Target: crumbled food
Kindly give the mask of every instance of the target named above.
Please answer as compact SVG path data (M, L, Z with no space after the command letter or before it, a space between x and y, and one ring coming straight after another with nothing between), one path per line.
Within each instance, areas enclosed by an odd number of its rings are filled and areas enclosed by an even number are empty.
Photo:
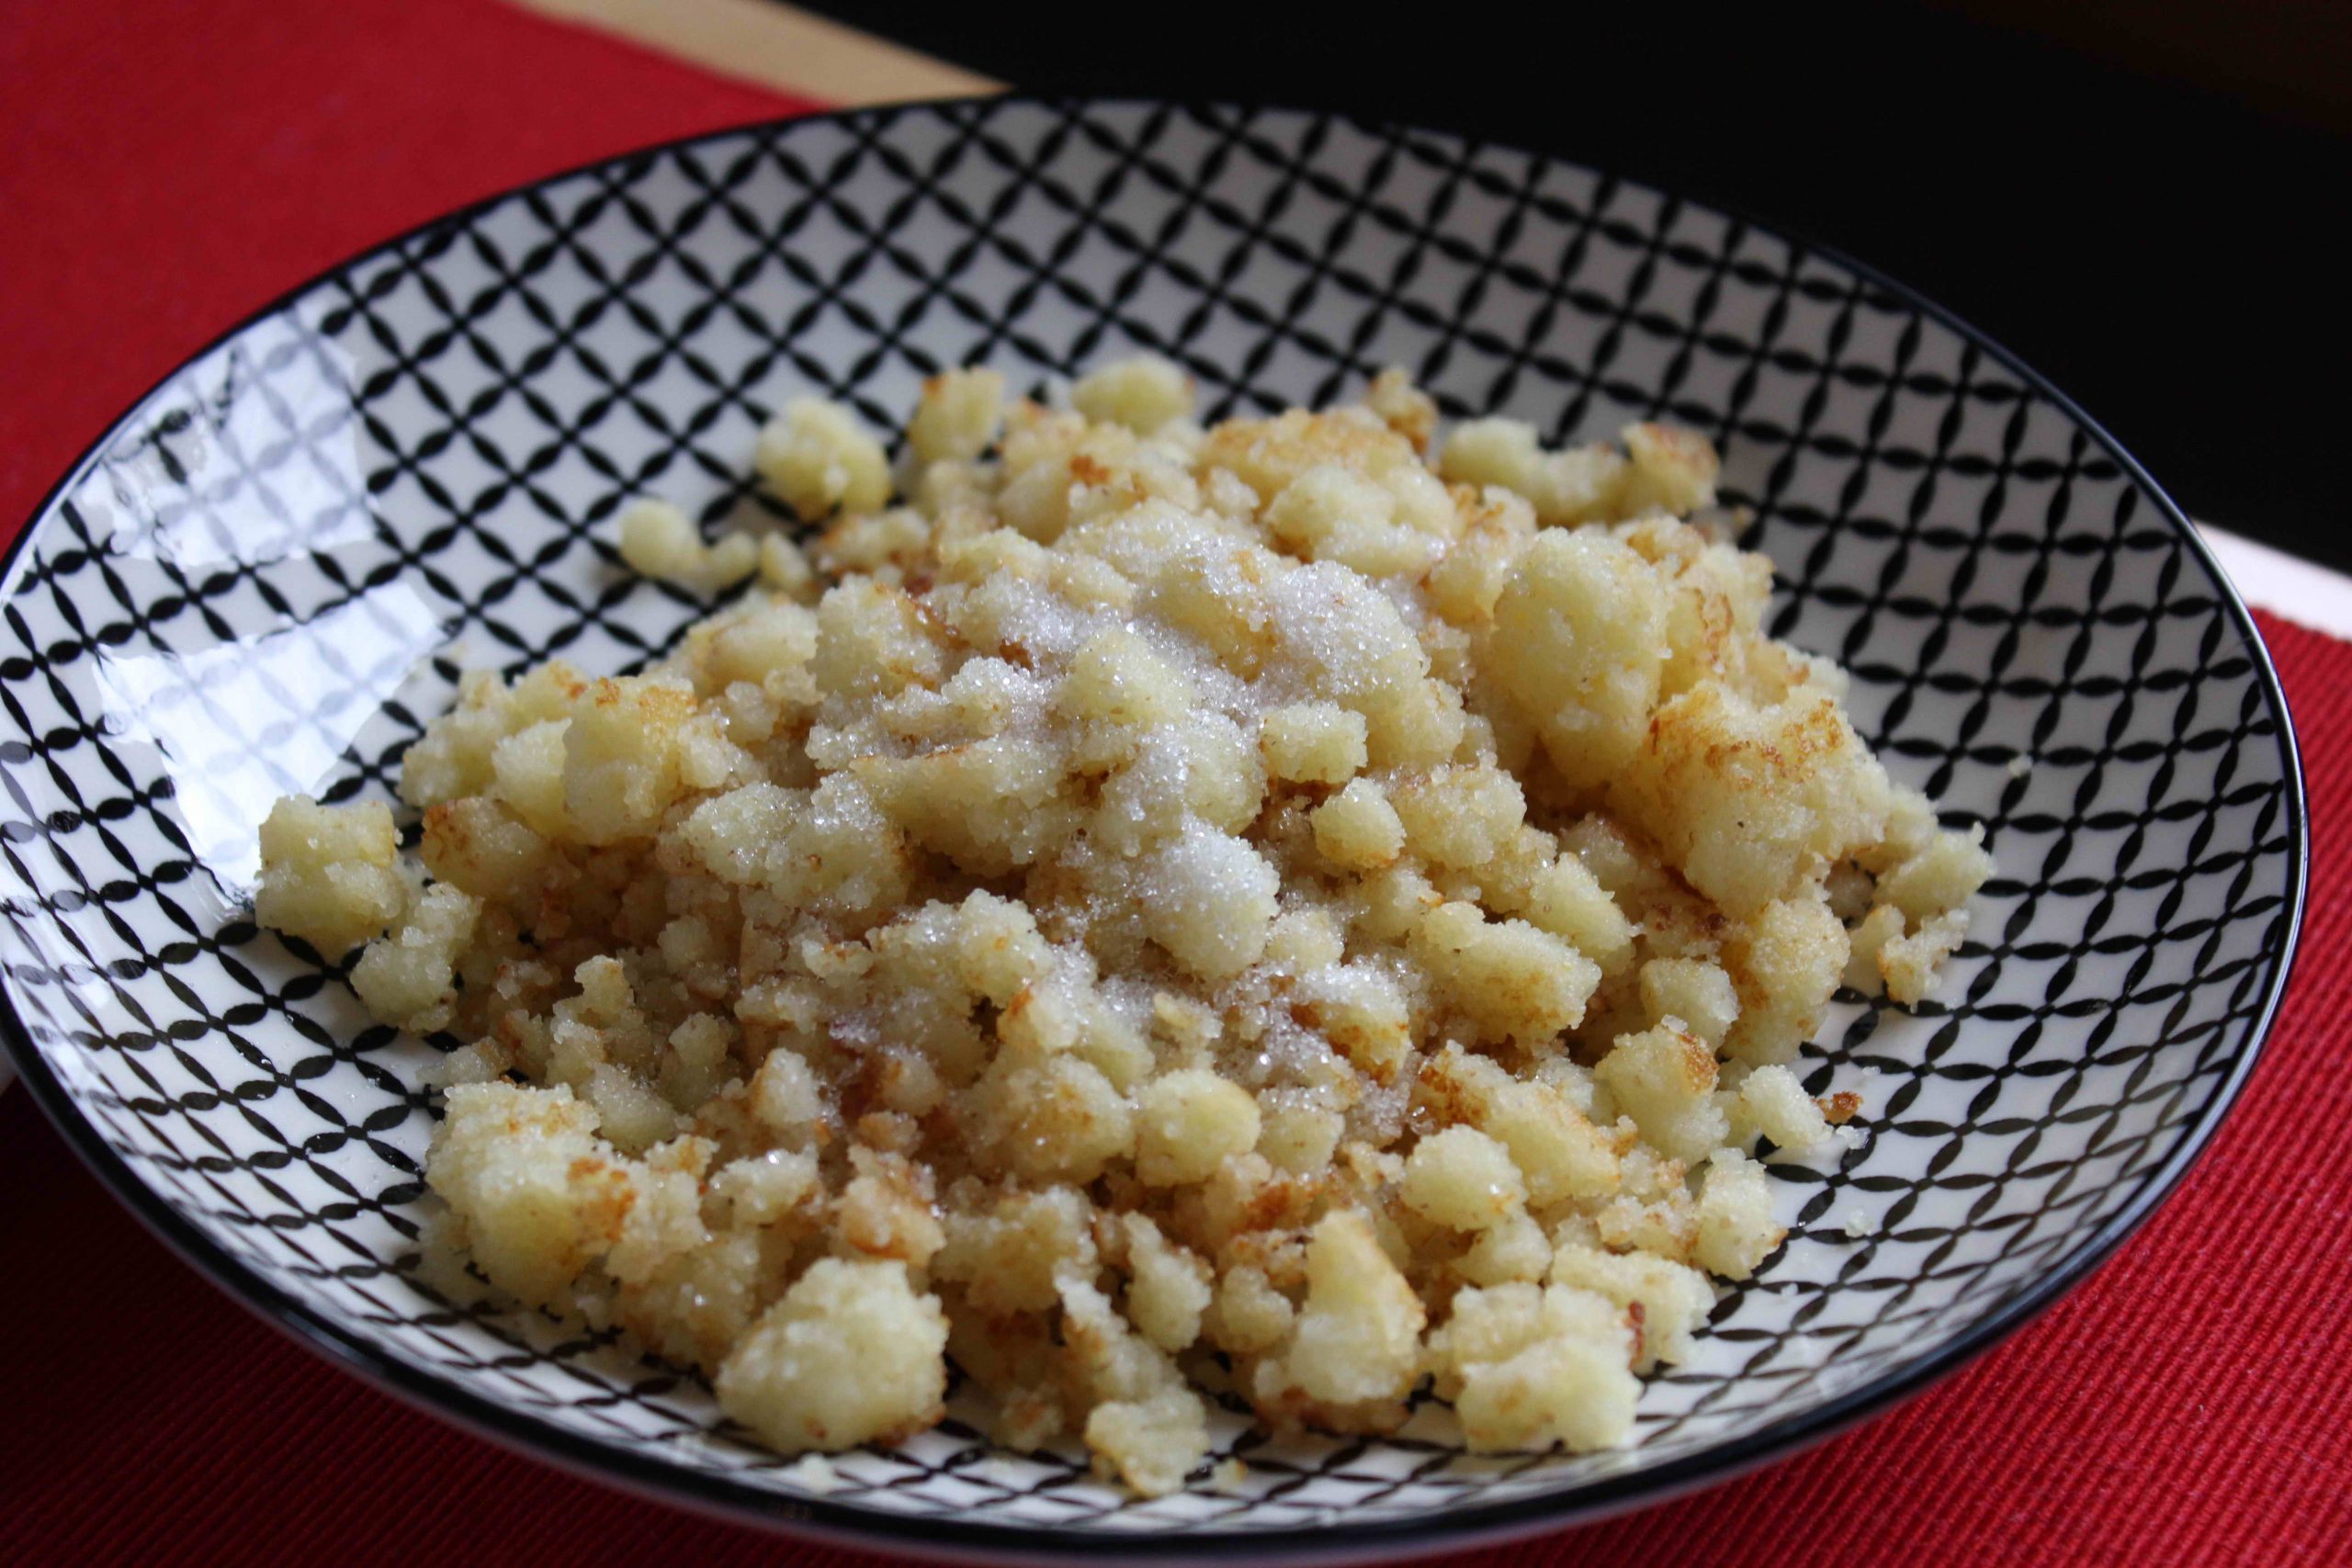
M934 462L966 463L978 457L996 441L1001 430L1005 383L1001 373L980 368L948 371L928 381L907 430L908 450L912 462L925 468Z
M1632 1316L1600 1294L1566 1285L1514 1282L1456 1292L1448 1322L1430 1336L1429 1359L1442 1392L1451 1394L1469 1443L1486 1451L1564 1445L1574 1450L1618 1446L1630 1432L1640 1386L1631 1368L1636 1353Z
M263 924L310 942L330 959L341 957L357 943L383 931L402 914L409 890L397 866L399 840L389 808L379 801L335 808L322 806L307 796L291 796L277 802L259 829L263 871L256 895L256 917Z
M442 883L426 887L412 905L396 932L368 943L352 972L352 986L373 1014L416 1033L433 1033L448 1024L453 1012L456 973L461 952L470 942L481 907L479 901L453 884Z
M938 1421L945 1389L946 1318L934 1296L913 1290L903 1263L818 1258L734 1345L718 1367L714 1385L722 1409L781 1450L832 1451L909 1435Z
M1759 1134L1781 1148L1805 1149L1827 1138L1829 1123L1819 1104L1804 1093L1794 1074L1785 1066L1767 1066L1753 1069L1739 1086L1737 1101L1732 1111L1735 1127L1740 1132Z
M995 1439L1019 1449L1082 1441L1102 1474L1149 1494L1216 1479L1204 1387L1246 1399L1266 1427L1390 1432L1423 1385L1452 1403L1473 1449L1597 1448L1628 1440L1643 1373L1690 1358L1719 1289L1765 1268L1782 1234L1763 1156L1840 1144L1858 1097L1810 1098L1794 1059L1840 985L1914 1001L1961 942L1990 858L1883 771L1844 716L1838 671L1763 635L1770 565L1727 543L1706 443L1653 424L1565 449L1505 419L1438 429L1434 401L1390 371L1354 406L1197 427L1185 372L1149 359L1096 370L1058 411L1014 399L994 371L950 370L926 384L898 460L842 406L795 399L758 438L760 477L810 528L710 545L675 507L639 502L618 523L625 560L697 592L741 592L650 670L603 679L555 661L510 682L476 674L402 760L401 797L423 818L409 858L386 806L281 801L262 828L257 919L351 968L358 998L386 1024L455 1037L425 1179L446 1206L427 1234L430 1279L454 1280L462 1258L500 1297L574 1317L708 1375L728 1415L777 1450L811 1455L902 1438L939 1420L951 1359L992 1405Z
M631 504L619 516L619 551L628 567L640 575L664 581L706 595L733 585L761 569L761 544L746 534L731 531L715 544L706 544L693 521L672 503L650 498Z
M1194 394L1192 378L1169 360L1145 355L1114 362L1079 380L1072 389L1071 404L1089 421L1118 424L1146 437L1192 414Z
M759 473L772 490L805 521L819 521L838 510L853 513L869 513L885 505L892 490L888 459L882 446L846 408L821 399L801 399L793 400L759 433L755 461Z

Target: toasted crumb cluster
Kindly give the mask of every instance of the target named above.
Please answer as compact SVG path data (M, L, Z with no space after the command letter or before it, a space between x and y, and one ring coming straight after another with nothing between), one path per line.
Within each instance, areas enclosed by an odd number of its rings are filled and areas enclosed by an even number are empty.
M720 541L659 502L623 514L619 547L631 565L702 592L760 579L646 674L601 679L553 662L509 682L477 674L405 758L401 795L424 818L410 864L385 807L281 802L263 829L259 919L336 958L364 942L352 982L386 1022L458 1035L427 1179L447 1206L443 1238L508 1298L582 1317L708 1374L726 1411L780 1450L820 1452L902 1437L939 1419L951 1361L993 1400L996 1438L1027 1450L1075 1436L1107 1472L1148 1494L1181 1487L1207 1454L1209 1391L1245 1402L1268 1427L1386 1432L1425 1382L1452 1403L1474 1449L1597 1448L1626 1439L1644 1372L1687 1358L1723 1280L1747 1279L1781 1241L1759 1149L1816 1144L1855 1104L1815 1104L1788 1066L1839 984L1916 1001L1960 941L1988 858L1886 774L1845 718L1839 672L1761 634L1770 564L1734 547L1703 440L1643 424L1611 444L1548 451L1527 425L1481 419L1440 438L1431 400L1391 371L1355 406L1198 427L1182 373L1144 360L1088 376L1065 412L1007 398L992 371L938 377L911 417L900 468L846 410L797 400L759 439L759 472L814 528L805 543Z

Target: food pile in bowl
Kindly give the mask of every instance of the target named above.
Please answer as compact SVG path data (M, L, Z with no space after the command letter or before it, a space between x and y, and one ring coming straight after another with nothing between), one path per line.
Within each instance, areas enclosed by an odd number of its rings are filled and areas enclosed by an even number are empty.
M509 682L481 673L405 756L400 793L423 817L409 854L389 806L281 801L264 828L259 919L352 967L357 995L386 1023L455 1038L426 1178L442 1202L425 1274L626 1333L647 1351L707 1373L724 1411L779 1451L825 1451L902 1438L941 1419L951 1361L990 1398L995 1439L1024 1450L1080 1436L1104 1472L1148 1494L1179 1489L1209 1452L1208 1401L1242 1402L1271 1427L1390 1432L1425 1382L1451 1404L1471 1449L1606 1448L1629 1435L1644 1373L1686 1356L1725 1281L1748 1279L1779 1244L1762 1154L1832 1145L1856 1098L1810 1099L1788 1066L1839 984L1914 1002L1958 944L1990 860L1882 768L1846 719L1841 672L1761 633L1771 563L1737 548L1703 439L1642 423L1613 443L1547 450L1530 425L1480 419L1439 433L1433 402L1392 370L1352 405L1199 427L1184 376L1150 358L1102 368L1046 408L980 368L934 378L910 417L899 461L839 405L794 401L759 437L762 479L813 531L717 540L658 500L624 513L618 547L630 566L701 593L747 589L643 673L604 678L551 661Z

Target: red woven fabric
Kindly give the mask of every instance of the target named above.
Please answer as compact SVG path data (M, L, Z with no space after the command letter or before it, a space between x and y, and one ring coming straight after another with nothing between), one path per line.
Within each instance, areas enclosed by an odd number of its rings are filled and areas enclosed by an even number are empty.
M494 0L0 0L0 540L9 538L66 465L140 394L226 326L346 256L456 207L575 164L668 139L818 107L723 79L608 37L544 20Z
M2352 1319L2339 1295L2352 1224L2352 1168L2334 1145L2352 1118L2352 645L2266 620L2303 737L2316 827L2313 893L2302 968L2260 1071L2212 1150L2152 1224L2085 1288L1977 1366L1890 1416L1773 1469L1646 1513L1480 1554L1478 1564L2217 1562L2322 1563L2352 1551ZM135 6L0 2L0 539L112 415L222 325L365 243L487 192L606 152L797 106L484 0L340 0L329 6L238 0ZM185 1269L103 1193L17 1090L0 1098L0 1255L13 1269L0 1359L0 1562L794 1562L843 1568L877 1562L689 1517L552 1472L413 1413L295 1348Z

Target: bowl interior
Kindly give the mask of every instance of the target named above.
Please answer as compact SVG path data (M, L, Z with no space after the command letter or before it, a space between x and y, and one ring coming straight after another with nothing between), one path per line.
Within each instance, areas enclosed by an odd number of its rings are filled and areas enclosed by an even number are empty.
M1833 1425L1951 1362L2076 1278L2163 1192L2248 1067L2281 980L2300 890L2301 808L2283 711L2252 627L2174 510L2101 435L2003 356L1883 283L1733 218L1551 159L1300 114L1003 100L824 118L714 137L570 175L417 232L346 265L236 331L146 399L61 489L16 553L0 629L0 953L28 1079L121 1192L235 1291L410 1393L550 1453L710 1502L978 1548L1241 1531L1319 1545L1559 1516L1698 1479ZM764 505L746 483L753 430L786 396L820 391L895 430L926 374L983 361L1035 388L1137 347L1180 358L1213 416L1335 400L1391 363L1411 368L1453 415L1505 411L1562 438L1661 416L1709 433L1781 575L1773 630L1849 667L1855 720L1896 773L1986 829L2002 872L1978 902L1973 938L1931 1001L1909 1012L1844 998L1799 1068L1812 1091L1862 1090L1859 1138L1832 1160L1776 1168L1786 1247L1720 1307L1697 1359L1648 1388L1637 1449L1600 1456L1464 1457L1434 1403L1393 1440L1261 1440L1235 1416L1220 1433L1248 1477L1147 1503L1092 1483L1076 1457L995 1452L961 1419L895 1450L842 1456L829 1485L735 1438L695 1381L548 1321L442 1299L410 1277L431 1110L418 1081L432 1048L367 1022L346 990L250 921L256 825L278 794L387 795L399 754L469 666L514 671L556 652L601 671L647 659L707 606L618 569L610 519L629 495L657 491L714 518Z

